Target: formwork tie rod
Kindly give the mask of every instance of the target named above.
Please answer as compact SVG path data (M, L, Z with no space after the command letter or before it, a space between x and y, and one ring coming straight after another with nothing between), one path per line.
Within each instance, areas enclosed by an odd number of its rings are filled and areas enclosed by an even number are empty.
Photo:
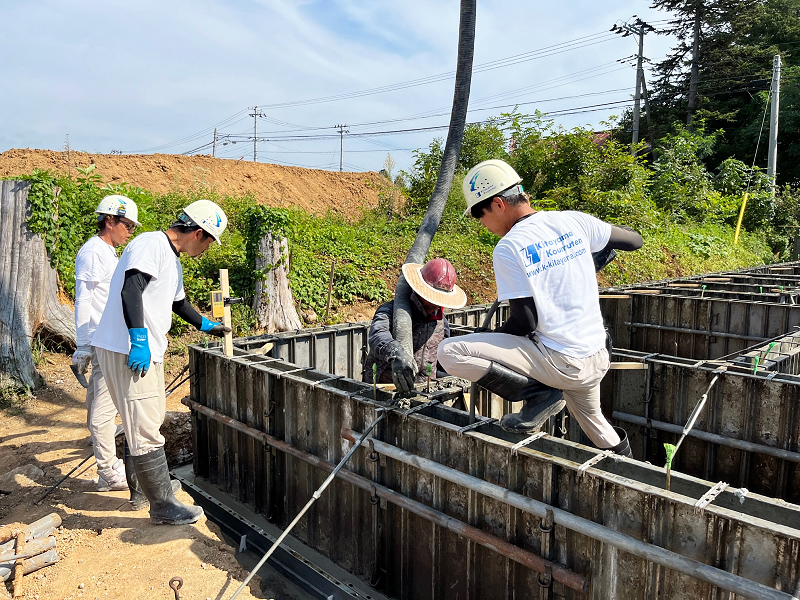
M323 492L335 478L337 474L349 460L358 448L369 435L374 428L387 414L387 409L378 409L380 414L365 430L348 452L337 465L323 483L314 493L310 499L304 507L287 527L244 580L237 590L235 591L230 600L234 600L247 585L253 577L266 562L294 527L311 507L316 500L320 498Z

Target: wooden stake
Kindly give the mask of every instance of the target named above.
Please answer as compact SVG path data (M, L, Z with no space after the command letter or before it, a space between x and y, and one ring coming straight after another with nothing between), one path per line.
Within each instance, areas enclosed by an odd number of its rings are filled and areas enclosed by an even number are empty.
M220 288L223 294L223 298L227 300L230 296L228 269L220 269ZM224 355L231 358L233 355L232 332L224 334ZM231 327L231 307L226 303L224 307L223 316L223 324L227 327Z
M16 598L24 596L23 588L24 560L21 558L16 560L14 568L13 597ZM24 528L16 534L16 543L15 550L17 555L24 555L25 545L26 531Z

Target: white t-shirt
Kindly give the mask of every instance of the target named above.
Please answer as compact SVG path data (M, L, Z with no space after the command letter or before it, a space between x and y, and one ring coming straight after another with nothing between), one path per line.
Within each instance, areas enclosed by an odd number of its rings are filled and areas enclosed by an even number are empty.
M605 248L611 235L611 225L590 215L575 211L538 212L514 225L495 247L493 258L499 300L532 297L536 306L538 317L536 333L543 345L578 359L590 356L605 346L605 332L599 304L599 296L592 254Z
M96 329L107 302L109 291L110 282L118 261L116 251L113 246L107 243L98 236L93 236L79 249L75 263L75 277L76 281L75 296L75 319L78 347L91 345L93 334Z
M152 362L161 363L167 347L166 335L172 324L172 303L185 297L183 286L181 264L165 232L147 232L139 235L127 245L112 278L108 303L95 333L92 344L101 348L128 355L130 348L129 332L122 311L121 291L126 271L133 269L152 276L142 295L144 323L147 330Z

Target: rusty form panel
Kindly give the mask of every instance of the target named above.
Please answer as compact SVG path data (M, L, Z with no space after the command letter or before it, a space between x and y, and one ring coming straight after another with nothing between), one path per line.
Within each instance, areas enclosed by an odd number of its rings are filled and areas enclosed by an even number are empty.
M655 353L697 359L714 359L738 353L746 348L788 332L800 323L800 305L769 303L694 297L674 294L665 294L654 288L650 293L642 292L610 293L601 295L601 309L611 332L614 346L647 353Z
M674 463L677 470L714 481L719 480L762 494L800 503L800 376L712 361L693 361L663 356L650 356L629 351L615 350L617 360L641 360L649 365L649 370L610 371L603 382L601 392L604 414L611 415L628 433L634 457L661 465L665 464L664 443L676 443L691 413L703 394L708 391L708 400L689 436L683 443Z
M406 462L366 444L347 467L353 475L374 482L374 491L338 478L303 519L293 535L393 598L423 600L436 598L485 599L583 598L628 600L661 597L681 600L733 596L722 589L750 590L739 597L792 598L800 576L800 507L749 493L741 504L735 489L725 490L702 512L694 505L714 484L673 471L671 492L664 491L664 469L635 461L609 458L587 447L548 436L513 451L522 438L502 431L492 423L462 434L469 414L433 403L413 415L394 409L374 432L375 438L419 458ZM311 496L351 444L342 438L342 429L363 430L384 405L371 400L371 386L262 355L224 357L218 348L191 347L193 419L195 473L284 527ZM543 555L559 568L539 572L456 532L467 526L510 544L527 555ZM387 490L443 516L447 528L386 499ZM446 476L419 464L426 458L447 469ZM587 592L576 589L574 576L588 580ZM480 485L461 480L467 475L478 478ZM591 467L586 461L599 456L601 460Z

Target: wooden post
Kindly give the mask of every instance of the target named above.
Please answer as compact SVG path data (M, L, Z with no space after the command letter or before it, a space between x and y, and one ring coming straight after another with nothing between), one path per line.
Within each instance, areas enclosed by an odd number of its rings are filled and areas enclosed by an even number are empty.
M23 588L24 562L23 557L16 560L14 568L13 595L14 599L24 595ZM26 529L24 528L16 534L16 545L15 550L17 555L23 555L25 551L25 547Z
M220 269L220 287L223 295L223 299L227 300L230 295L228 273L228 269ZM228 357L233 356L232 332L224 333L224 355ZM223 325L230 328L231 326L231 310L230 305L226 303L224 306L223 319Z

